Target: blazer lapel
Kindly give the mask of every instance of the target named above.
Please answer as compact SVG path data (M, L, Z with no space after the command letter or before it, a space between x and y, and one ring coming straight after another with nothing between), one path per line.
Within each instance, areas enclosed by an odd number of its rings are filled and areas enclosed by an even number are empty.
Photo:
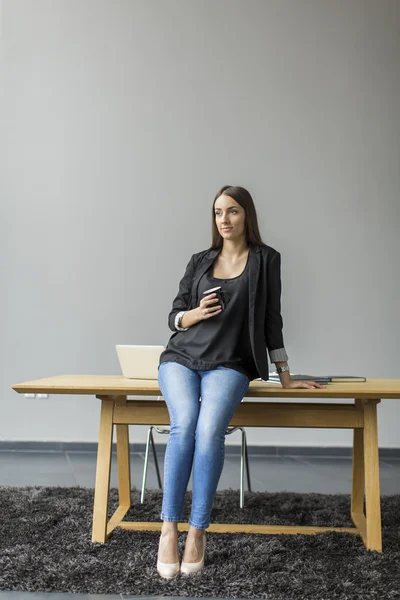
M260 254L261 250L259 246L257 245L250 244L249 269L249 331L250 341L254 357L256 356L255 343L254 341L255 337L255 333L254 329L255 325L255 309L257 285L259 280L260 268Z

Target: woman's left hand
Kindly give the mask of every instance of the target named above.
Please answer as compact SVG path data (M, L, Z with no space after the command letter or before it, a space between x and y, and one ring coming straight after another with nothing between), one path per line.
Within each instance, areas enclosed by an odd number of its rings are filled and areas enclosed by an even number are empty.
M297 381L291 381L288 385L284 385L281 387L288 388L319 388L325 388L328 386L320 384L313 381L299 381L295 380Z

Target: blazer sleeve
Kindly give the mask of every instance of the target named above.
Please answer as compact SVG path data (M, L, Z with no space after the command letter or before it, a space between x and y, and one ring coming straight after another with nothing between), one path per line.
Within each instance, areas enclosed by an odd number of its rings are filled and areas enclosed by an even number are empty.
M267 299L265 319L265 338L271 362L288 361L288 356L284 347L283 332L283 319L281 313L281 254L277 251L274 253L269 253L267 261Z
M168 317L168 326L173 331L178 331L175 327L175 317L178 312L188 310L190 302L191 286L195 270L195 256L193 254L186 267L185 273L179 283L179 290L172 304L172 308Z

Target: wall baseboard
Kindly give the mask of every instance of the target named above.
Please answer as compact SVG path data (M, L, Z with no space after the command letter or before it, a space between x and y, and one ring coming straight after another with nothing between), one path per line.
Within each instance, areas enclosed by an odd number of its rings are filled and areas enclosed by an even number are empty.
M329 447L307 446L272 446L248 445L248 456L257 455L280 456L312 456L343 457L352 458L352 447ZM0 441L0 451L30 451L53 452L97 452L97 442L62 442L40 441ZM379 448L379 454L380 458L400 458L400 448ZM241 453L241 445L237 445L225 444L225 455L236 455ZM135 452L144 453L147 446L143 443L132 443L130 446L130 452ZM166 444L156 443L157 452L164 453ZM117 450L114 442L113 447L113 453Z

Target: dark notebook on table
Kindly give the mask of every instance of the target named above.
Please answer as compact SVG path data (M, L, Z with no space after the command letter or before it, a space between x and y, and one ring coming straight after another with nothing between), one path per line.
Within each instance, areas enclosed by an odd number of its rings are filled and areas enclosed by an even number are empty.
M341 375L330 375L320 376L316 375L294 374L290 373L291 380L315 381L316 383L320 383L322 384L327 383L366 382L366 377L359 376ZM279 374L269 374L269 381L275 382L280 382Z

